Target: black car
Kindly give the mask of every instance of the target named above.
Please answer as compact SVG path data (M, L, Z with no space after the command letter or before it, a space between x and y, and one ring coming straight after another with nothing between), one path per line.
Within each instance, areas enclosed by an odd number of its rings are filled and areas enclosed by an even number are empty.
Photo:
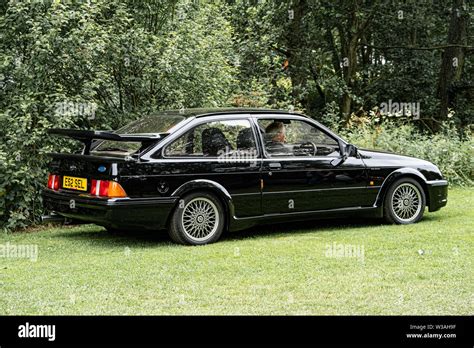
M174 242L186 244L204 244L217 241L224 231L240 230L256 224L327 217L344 217L349 215L383 217L390 223L403 224L415 223L421 219L426 206L434 212L447 204L447 182L434 164L423 160L384 152L359 149L345 141L324 126L304 115L274 110L250 109L193 109L185 111L171 111L149 116L132 123L115 132L56 129L49 130L51 134L69 137L84 142L84 149L78 154L53 153L48 184L43 194L45 208L51 213L46 219L64 218L106 226L107 230L167 229Z

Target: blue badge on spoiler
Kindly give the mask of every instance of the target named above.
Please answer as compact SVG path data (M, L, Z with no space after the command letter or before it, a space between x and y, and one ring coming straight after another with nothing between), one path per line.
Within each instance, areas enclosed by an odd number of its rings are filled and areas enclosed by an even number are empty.
M98 171L102 173L106 171L106 167L104 166L99 166L98 169Z

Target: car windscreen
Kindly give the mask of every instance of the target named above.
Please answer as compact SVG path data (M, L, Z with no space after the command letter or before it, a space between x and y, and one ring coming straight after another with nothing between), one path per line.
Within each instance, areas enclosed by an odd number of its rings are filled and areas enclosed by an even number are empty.
M181 115L155 115L153 116L148 116L130 123L116 131L117 134L148 134L169 133L181 122L185 120L185 117ZM99 152L101 153L106 152L118 155L129 155L140 149L141 144L138 142L132 142L112 141L106 140L99 143L92 151L93 154Z

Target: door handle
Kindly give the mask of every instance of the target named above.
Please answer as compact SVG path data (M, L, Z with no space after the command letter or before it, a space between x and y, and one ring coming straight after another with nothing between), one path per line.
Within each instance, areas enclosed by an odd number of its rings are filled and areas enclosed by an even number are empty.
M269 163L269 166L270 170L277 170L281 169L281 164L277 162L271 162L273 163Z

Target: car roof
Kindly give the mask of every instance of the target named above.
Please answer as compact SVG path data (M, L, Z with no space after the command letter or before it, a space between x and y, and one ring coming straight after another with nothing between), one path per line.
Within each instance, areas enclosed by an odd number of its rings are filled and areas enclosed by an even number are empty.
M296 111L292 112L285 110L270 109L260 108L194 108L186 109L182 108L184 109L180 109L161 111L152 113L150 116L182 116L186 118L193 117L198 117L218 115L235 114L285 114L289 115L293 114L301 116L306 116Z

